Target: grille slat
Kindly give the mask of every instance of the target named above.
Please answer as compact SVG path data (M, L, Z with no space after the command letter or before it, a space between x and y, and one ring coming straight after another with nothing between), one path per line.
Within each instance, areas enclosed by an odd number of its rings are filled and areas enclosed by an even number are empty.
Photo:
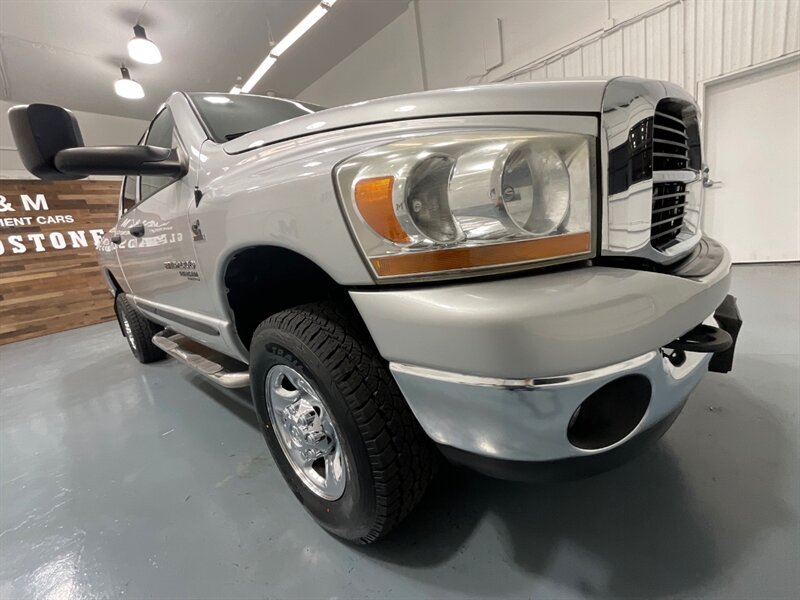
M651 227L657 227L668 223L672 223L679 219L683 219L683 215L673 215L668 218L653 222ZM674 209L677 207L669 207L669 209Z
M682 117L678 117L667 113L663 111L656 110L655 113L657 119L658 117L665 118L679 124L682 131L685 131L685 124Z
M653 124L653 172L674 171L688 168L690 160L687 127L682 116L680 103L668 100L660 102L655 113ZM687 205L686 184L680 181L659 181L653 183L650 242L656 250L663 250L672 245L682 228L685 210Z
M669 132L670 133L678 135L683 137L683 138L688 140L688 136L685 131L663 125L654 125L654 129L656 129Z
M678 158L679 159L688 161L688 156L679 153L669 152L653 152L653 157L657 157Z
M663 194L659 195L655 195L652 197L654 201L657 200L676 197L682 197L686 194L685 193L681 191L682 192L676 192Z
M651 236L651 241L665 236L671 235L679 231L682 226L682 222L681 224L666 230L657 234L658 235Z
M684 149L686 152L680 154L683 156L687 156L688 158L688 153L689 147L686 143L678 142L670 140L656 138L653 143L659 144L663 144L673 146Z
M687 202L683 202L677 204L665 207L653 209L652 212L653 215L659 214L666 211L674 210L679 209L683 210L687 206Z

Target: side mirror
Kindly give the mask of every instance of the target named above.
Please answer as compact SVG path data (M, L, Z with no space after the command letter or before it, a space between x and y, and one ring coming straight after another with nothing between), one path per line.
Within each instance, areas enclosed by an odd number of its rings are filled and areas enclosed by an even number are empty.
M135 145L131 146L108 146L65 148L56 154L54 162L58 172L67 178L81 178L87 175L172 175L179 176L184 174L184 169L179 160L176 151L168 148Z
M59 106L43 104L13 106L9 111L9 122L21 159L27 170L40 179L49 180L62 180L77 179L90 175L183 175L185 170L174 150L150 146L117 146L85 147L78 123L73 113Z
M74 179L74 177L63 174L58 170L54 163L55 156L63 149L70 148L83 147L83 139L75 116L69 111L60 107L44 104L31 104L12 107L8 113L11 129L19 154L26 169L39 178L47 180Z

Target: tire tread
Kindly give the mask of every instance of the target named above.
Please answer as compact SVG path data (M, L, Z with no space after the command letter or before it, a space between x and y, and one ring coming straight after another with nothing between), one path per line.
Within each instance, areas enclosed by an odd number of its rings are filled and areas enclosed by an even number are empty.
M328 302L303 305L282 311L268 318L256 330L253 337L257 339L265 330L276 329L293 334L315 354L329 371L342 394L358 427L369 456L376 496L377 515L372 529L356 541L370 543L386 535L411 512L421 499L434 473L438 456L432 443L414 418L384 360L379 354L361 321L351 308Z
M165 359L167 354L152 342L153 336L163 329L146 318L129 302L125 294L120 293L114 301L118 311L124 312L129 324L139 352L133 352L135 357L142 363L147 364ZM122 326L121 319L119 324Z

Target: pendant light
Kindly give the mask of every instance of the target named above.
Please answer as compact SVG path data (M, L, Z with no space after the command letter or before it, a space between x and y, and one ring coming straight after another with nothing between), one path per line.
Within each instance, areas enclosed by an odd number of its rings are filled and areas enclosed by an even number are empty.
M131 79L129 71L125 66L120 66L121 78L114 82L114 87L115 93L119 96L128 99L140 99L144 97L144 92L142 86L136 81Z
M162 57L158 47L154 42L147 38L144 27L137 23L134 27L134 37L130 39L127 46L129 55L132 59L145 64L156 64L162 62Z

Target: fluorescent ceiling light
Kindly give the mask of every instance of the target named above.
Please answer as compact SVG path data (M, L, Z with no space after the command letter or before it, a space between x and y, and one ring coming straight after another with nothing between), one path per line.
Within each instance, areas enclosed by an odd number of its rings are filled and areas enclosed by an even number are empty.
M234 85L231 89L229 93L232 94L239 94L241 93L242 89L240 85Z
M326 14L328 9L318 4L304 19L273 47L271 54L277 57L287 50L292 45Z
M203 100L213 104L226 104L232 102L232 100L226 96L217 95L213 96L203 96Z
M156 64L162 62L162 57L159 49L156 44L147 38L144 27L138 24L134 26L134 37L130 39L127 45L129 56L138 62L149 64Z
M268 55L242 87L241 90L244 93L249 93L252 89L277 60L276 56Z
M128 99L140 99L144 97L144 92L142 86L136 81L130 78L129 70L123 66L121 68L121 78L114 83L114 89L116 94L121 97Z
M278 57L282 54L290 47L323 17L334 4L338 0L322 0L308 15L283 38L275 45L264 60L241 88L242 93L249 93L258 82L264 75L275 63ZM231 93L235 93L232 89Z

